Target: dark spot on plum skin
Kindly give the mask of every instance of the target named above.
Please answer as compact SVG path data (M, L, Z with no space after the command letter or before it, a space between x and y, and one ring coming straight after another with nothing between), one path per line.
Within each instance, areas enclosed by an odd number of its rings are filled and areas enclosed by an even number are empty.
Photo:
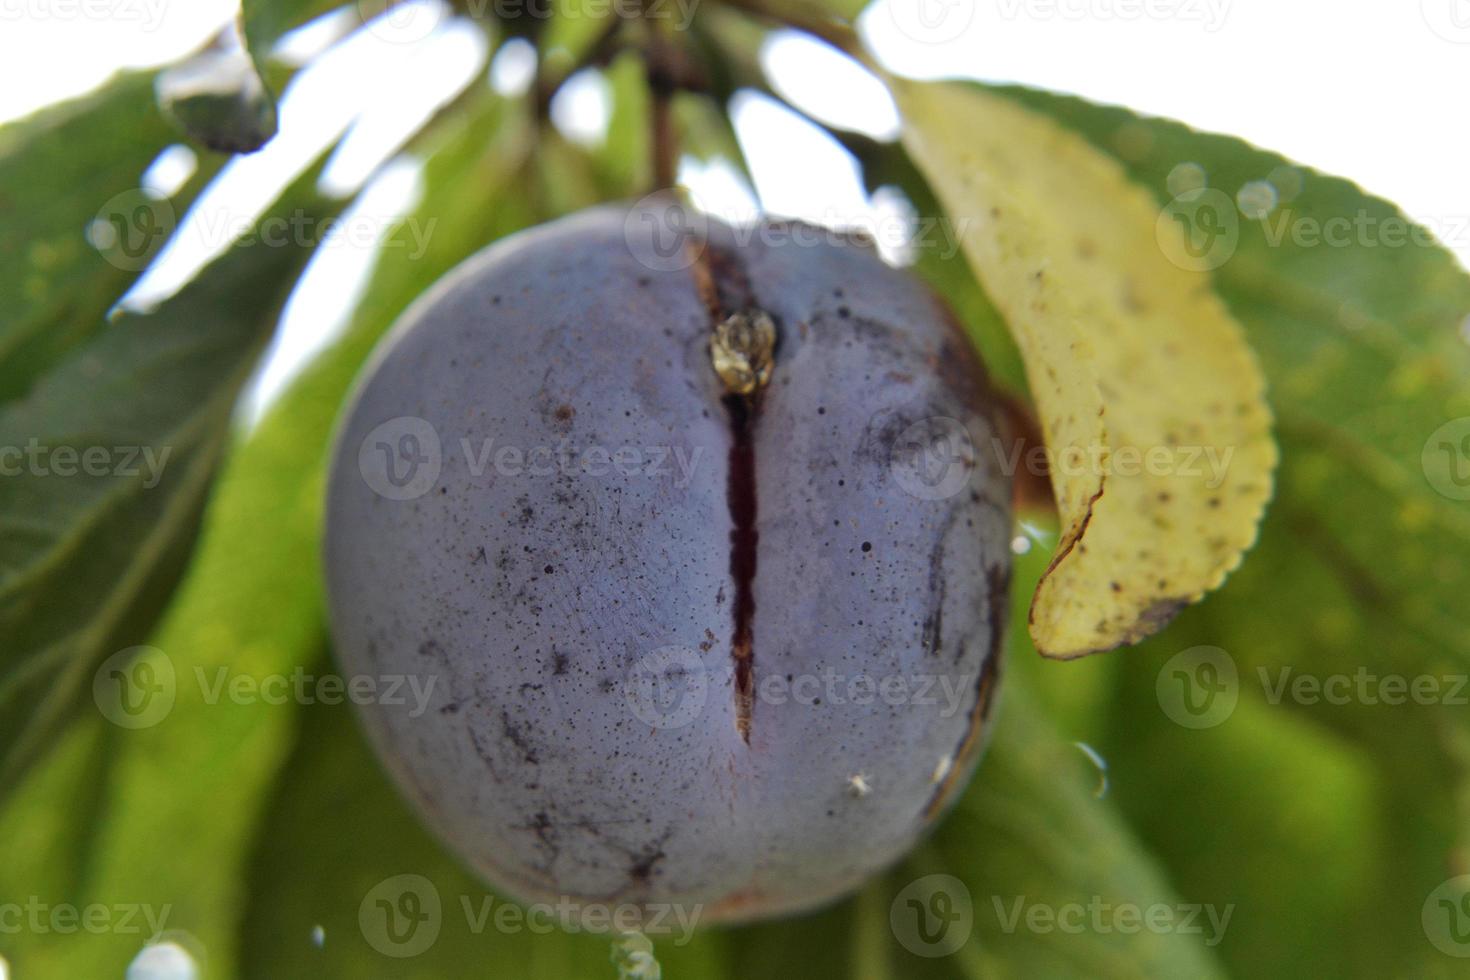
M501 711L502 731L508 741L519 750L527 763L533 765L539 765L539 758L520 728L511 721L508 712Z
M652 878L656 864L666 856L665 852L660 848L638 858L629 869L629 877L640 884L646 883Z

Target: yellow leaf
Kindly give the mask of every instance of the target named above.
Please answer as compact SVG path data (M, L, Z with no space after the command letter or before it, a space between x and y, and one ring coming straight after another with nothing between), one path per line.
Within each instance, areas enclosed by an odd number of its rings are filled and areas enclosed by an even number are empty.
M968 260L1017 339L1046 438L1051 481L1063 528L1056 553L1032 600L1029 626L1037 648L1049 657L1070 658L1140 641L1223 581L1254 541L1271 486L1277 456L1261 371L1239 325L1214 293L1207 273L1168 258L1186 256L1184 234L1145 189L1130 182L1118 164L1073 133L1005 98L968 85L892 82L906 121L904 143L954 222Z

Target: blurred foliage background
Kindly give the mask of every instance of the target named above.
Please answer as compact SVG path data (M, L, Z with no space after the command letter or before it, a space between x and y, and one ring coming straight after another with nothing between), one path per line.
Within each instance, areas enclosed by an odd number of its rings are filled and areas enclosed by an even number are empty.
M422 194L402 223L434 224L422 256L384 247L346 328L248 429L236 404L311 253L311 243L236 243L153 310L113 309L165 238L135 217L157 211L139 176L178 135L158 106L154 73L119 76L94 94L0 128L0 446L172 446L160 479L4 477L0 490L0 905L168 909L166 932L0 927L0 956L18 980L122 976L150 939L187 949L203 977L561 978L617 975L610 937L479 930L462 910L490 894L430 838L389 787L344 705L206 702L197 684L180 682L166 719L127 729L97 709L99 667L138 644L159 649L176 675L330 673L317 555L324 451L343 396L376 341L407 303L461 259L505 234L603 200L640 197L652 184L648 82L636 53L610 48L606 4L548 18L476 19L492 47L528 40L541 54L535 85L508 96L477 80L432 117L401 152L423 162ZM1470 414L1470 278L1441 247L1313 247L1270 240L1267 222L1242 221L1236 255L1215 272L1216 288L1247 329L1268 374L1282 454L1277 493L1256 548L1223 588L1138 648L1070 663L1043 662L1025 636L1026 605L1056 537L1045 513L1022 515L999 727L970 790L926 844L860 894L814 916L654 944L667 977L1399 977L1470 977L1470 854L1470 636L1462 606L1470 587L1470 510L1425 445L1444 424ZM1196 164L1216 187L1295 175L1286 209L1316 219L1399 216L1391 203L1238 140L1039 91L995 89L1081 133L1166 203L1179 164ZM700 7L688 40L705 62L704 91L676 95L674 119L686 154L744 167L723 109L737 90L774 92L756 57L765 32L787 21L822 31L857 13L847 2L781 4L778 15L712 1ZM429 879L446 906L437 941L413 958L388 958L365 935L359 908L378 883L408 873ZM912 882L939 873L962 881L972 916L970 939L947 957L916 956L889 922L895 897ZM913 266L952 302L1000 380L1024 392L1019 356L961 256L921 246ZM609 79L614 105L606 138L592 147L566 140L545 118L550 89L583 63ZM266 91L278 91L296 69L268 57L285 32L331 10L322 0L247 0L242 27ZM901 191L919 218L940 217L932 194L897 145L838 130L870 185ZM1279 691L1283 677L1435 678L1437 695L1401 705L1354 693L1340 703ZM173 115L216 144L269 117L258 105L195 105L175 88ZM1199 671L1195 647L1220 648L1235 671L1204 719L1192 716L1177 670ZM318 189L319 161L277 197L266 216L332 217L351 204ZM184 216L227 158L201 149L198 169L166 202ZM1080 929L1027 925L1030 907L1086 910ZM111 200L120 200L120 240L83 234ZM1168 910L1164 927L1130 926L1122 908ZM128 233L146 233L147 254L127 255Z

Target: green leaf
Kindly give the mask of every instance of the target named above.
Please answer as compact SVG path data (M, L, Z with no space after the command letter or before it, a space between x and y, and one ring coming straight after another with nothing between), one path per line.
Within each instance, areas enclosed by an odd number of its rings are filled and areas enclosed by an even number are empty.
M47 747L57 728L89 694L94 672L106 655L141 642L166 601L191 550L205 496L227 436L234 401L276 324L278 312L308 252L297 244L275 247L259 242L235 249L154 313L123 313L35 381L26 398L0 409L0 440L13 473L0 482L0 507L7 529L0 541L0 632L8 639L0 661L0 793ZM313 173L286 199L311 221L325 212L306 191Z
M433 840L387 781L356 725L351 706L307 706L297 744L262 826L249 884L253 900L243 925L241 976L310 976L331 980L385 975L426 980L457 976L513 976L529 980L611 976L611 937L551 935L531 931L527 919L496 920L504 900L474 880ZM421 922L393 917L408 893L417 896L427 918ZM317 925L325 931L325 944L318 950L308 940ZM324 658L316 668L331 669Z
M609 19L616 16L613 6L594 0L565 0L549 6L550 16L545 18L537 42L542 58L547 59L558 72L564 73L572 66L584 63L608 31L617 29L618 25ZM524 18L514 16L520 11L515 6L506 10L512 22L507 29L523 29L525 25L517 23Z
M1154 193L1163 214L1184 213L1196 234L1221 229L1213 279L1262 359L1282 447L1277 501L1253 553L1224 589L1131 657L1114 678L1111 716L1098 734L1129 816L1167 862L1183 893L1199 900L1236 900L1242 909L1220 951L1240 975L1449 976L1454 965L1426 940L1419 912L1435 886L1470 869L1470 765L1465 748L1470 719L1452 692L1470 657L1461 605L1470 583L1464 554L1470 519L1448 464L1467 464L1433 442L1446 423L1470 414L1470 349L1461 330L1470 306L1470 279L1444 249L1414 235L1389 237L1407 226L1397 209L1346 181L1317 173L1233 138L1199 133L1179 124L1037 92L1006 88L1002 93L1073 127ZM1196 731L1174 723L1154 685L1172 657L1200 643L1223 648L1237 669L1238 706L1215 726ZM1233 204L1238 191L1258 181L1272 181L1282 200L1263 220L1246 217ZM1378 682L1394 676L1435 686L1428 703L1384 703ZM1287 684L1302 678L1350 682L1344 703L1293 696ZM1338 245L1312 244L1310 230L1344 222L1356 232Z
M1003 699L994 744L967 796L941 828L933 846L916 854L909 873L948 873L964 880L973 900L977 936L956 955L972 977L1224 977L1210 948L1219 939L1206 911L1197 913L1201 930L1142 928L1136 916L1169 914L1176 927L1186 914L1160 866L1125 823L1111 798L1097 799L1099 775L1082 751L1058 737L1015 675ZM1218 923L1228 910L1214 908Z
M315 704L305 709L295 748L270 799L249 873L249 902L240 928L240 975L344 977L375 976L393 968L402 977L509 975L531 977L612 976L611 939L496 931L493 918L503 901L470 877L434 842L388 783L348 710ZM544 154L528 164L519 157L526 146L518 106L505 106L505 134L486 152L485 121L468 123L462 136L430 161L426 178L429 194L413 215L420 223L435 222L428 255L417 261L386 253L349 336L355 348L349 362L354 369L378 335L409 301L472 251L526 224L593 203L590 159L564 142L551 164L580 174L581 181L558 181ZM381 951L394 948L386 933L358 918L371 891L375 899L402 894L392 880L406 873L427 879L440 900L439 931L432 945L415 957L399 960ZM336 350L326 355L266 424L257 439L302 437L297 397L334 415L346 389ZM310 429L317 456L310 465L313 493L317 492L328 429ZM557 194L534 203L524 194L505 192L534 180ZM328 370L340 381L329 391L311 384L318 373ZM674 962L703 962L703 950L674 950ZM341 813L350 823L350 833L318 817L325 812ZM296 660L316 674L332 669L326 660ZM319 950L307 942L315 926L321 926L327 939ZM314 606L319 571L315 557L310 562ZM313 526L305 537L314 549L319 529ZM320 650L295 650L297 658Z
M1317 555L1338 547L1343 580L1361 573L1374 605L1463 664L1470 664L1470 628L1458 613L1459 598L1470 591L1470 568L1453 549L1470 541L1470 511L1445 449L1463 451L1449 439L1435 446L1430 439L1445 423L1470 414L1470 340L1470 278L1446 250L1424 237L1417 241L1392 238L1394 226L1416 231L1398 209L1341 178L1326 176L1230 137L1197 133L1182 125L1040 93L1006 90L1007 94L1058 119L1111 154L1162 203L1168 199L1169 175L1180 165L1195 164L1228 203L1244 185L1274 177L1296 193L1260 222L1228 212L1221 219L1238 230L1214 274L1217 289L1243 324L1266 372L1284 448L1280 495L1298 539ZM1373 229L1344 246L1297 244L1294 232L1343 220ZM1425 469L1426 448L1436 465Z
M134 731L103 725L110 746L106 781L96 782L105 821L84 819L77 848L95 856L65 890L39 867L0 866L0 894L39 894L53 901L128 901L170 910L169 926L187 931L203 948L206 977L237 976L237 923L247 903L244 873L272 785L290 751L298 715L293 705L232 700L218 682L256 681L314 667L324 630L318 559L322 471L329 432L351 380L383 330L409 301L469 252L532 219L526 204L502 193L523 165L526 135L516 114L485 91L479 104L451 113L441 134L425 136L427 197L385 241L406 241L408 221L427 246L422 256L402 248L384 247L371 286L347 332L300 377L228 462L207 519L198 556L169 614L151 641L166 657L177 689L172 708L155 726ZM82 747L41 765L0 821L0 830L49 854L66 853L74 844L53 816L84 796L75 775ZM54 964L54 976L118 976L145 936L112 934L45 941L6 955L24 976L35 963ZM90 720L66 744L77 743L97 726Z
M649 125L651 98L641 57L637 53L629 52L617 57L608 68L606 73L611 92L612 105L606 138L603 145L595 156L600 182L616 197L620 189L651 187L652 171Z
M155 106L152 74L121 75L97 92L0 128L0 403L19 397L48 369L103 328L104 315L165 240L184 201L161 201L138 189L143 172L171 138L170 128ZM113 235L117 242L102 253L86 237L96 221L95 235Z

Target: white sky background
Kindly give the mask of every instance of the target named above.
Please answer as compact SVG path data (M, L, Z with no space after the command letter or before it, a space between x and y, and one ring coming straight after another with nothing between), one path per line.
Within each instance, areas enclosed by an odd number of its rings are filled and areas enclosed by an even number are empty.
M864 35L888 68L919 77L966 76L1046 87L1181 120L1203 129L1236 134L1308 165L1354 179L1428 225L1470 266L1470 0L878 0L861 21ZM457 29L427 0L395 27L356 38L304 76L282 102L282 135L261 153L237 160L196 211L192 233L169 251L139 290L139 302L169 294L204 258L228 245L229 229L258 212L276 189L339 132L350 132L324 180L337 191L354 188L395 151L414 121L484 68L485 51L474 32ZM116 69L163 64L201 45L233 14L238 0L0 0L0 121L94 87ZM736 106L737 128L766 210L820 221L871 222L885 207L866 200L860 182L838 148L766 100L750 98ZM320 251L288 308L275 350L253 395L254 412L340 324L368 268L369 246L346 244ZM784 37L767 50L767 64L782 90L814 115L883 135L895 127L892 105L815 45ZM400 165L374 177L352 217L367 229L383 229L415 194L416 170ZM712 211L749 214L751 194L729 171L686 166L681 175ZM554 116L564 128L594 135L606 114L605 96L591 83L568 93ZM494 82L503 89L524 83L525 66L512 56L495 65ZM188 171L189 154L179 154L151 178L164 187ZM295 45L308 54L331 36L319 30Z

